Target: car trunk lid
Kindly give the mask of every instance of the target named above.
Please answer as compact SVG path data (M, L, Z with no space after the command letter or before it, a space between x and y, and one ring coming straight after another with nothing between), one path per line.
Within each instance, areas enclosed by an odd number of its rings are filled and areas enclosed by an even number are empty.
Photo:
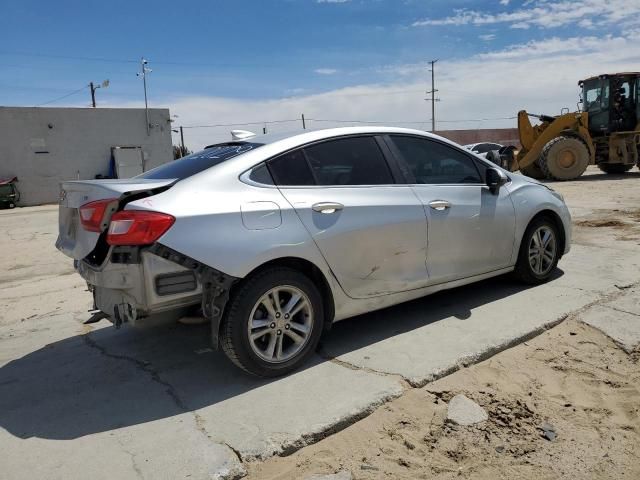
M80 216L80 208L88 203L107 199L117 200L120 209L127 200L139 199L156 194L169 188L178 180L175 179L135 179L101 180L69 181L61 183L61 190L59 202L59 234L55 246L66 255L77 260L83 259L95 249L105 229L112 212L107 212L105 222L99 231L89 231L83 227Z

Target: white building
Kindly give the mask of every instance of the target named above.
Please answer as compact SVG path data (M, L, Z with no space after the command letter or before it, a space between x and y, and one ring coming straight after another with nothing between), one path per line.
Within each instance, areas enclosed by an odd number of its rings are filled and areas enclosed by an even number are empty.
M94 179L97 175L108 176L114 172L114 164L119 164L120 177L132 176L137 170L144 171L173 160L169 109L148 109L150 129L147 129L145 109L0 107L0 178L18 176L17 186L21 194L19 205L32 205L58 202L59 182L72 179Z

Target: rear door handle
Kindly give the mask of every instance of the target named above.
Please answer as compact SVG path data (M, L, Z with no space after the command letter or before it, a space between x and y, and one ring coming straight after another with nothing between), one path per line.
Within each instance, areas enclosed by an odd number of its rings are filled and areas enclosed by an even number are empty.
M312 205L312 209L317 212L325 214L332 214L343 209L344 205L340 203L334 202L321 202Z
M430 202L429 205L432 209L439 211L443 211L451 207L451 203L447 201L441 200L437 200Z

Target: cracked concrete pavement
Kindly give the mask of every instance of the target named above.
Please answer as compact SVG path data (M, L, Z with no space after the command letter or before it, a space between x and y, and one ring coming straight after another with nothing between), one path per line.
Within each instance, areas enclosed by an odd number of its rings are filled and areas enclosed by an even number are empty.
M562 260L557 276L544 286L528 288L501 277L341 322L324 338L318 355L303 369L285 378L267 381L247 377L207 344L207 326L160 325L115 330L103 322L91 328L80 323L89 317L90 297L68 260L53 248L57 227L57 207L43 206L0 212L0 267L3 273L0 283L0 458L5 478L197 478L236 478L244 474L243 462L291 453L366 416L379 405L415 387L487 357L555 325L572 312L590 306L583 319L631 350L639 344L637 286L640 279L640 235L633 224L624 232L608 228L578 228L572 252ZM637 208L640 196L632 187L640 180L636 174L624 179L592 175L580 181L553 185L564 193L575 217L589 219Z

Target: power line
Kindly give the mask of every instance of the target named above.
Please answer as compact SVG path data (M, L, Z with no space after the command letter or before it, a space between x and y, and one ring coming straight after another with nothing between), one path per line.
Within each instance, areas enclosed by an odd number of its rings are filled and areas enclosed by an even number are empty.
M225 123L205 125L190 125L182 126L183 129L208 128L231 127L255 125L261 125L300 122L300 118L295 119L274 120L262 121L254 121L230 123ZM419 125L427 123L426 121L414 121L396 120L392 121L368 120L325 119L309 118L304 118L308 121L331 123L342 123L377 124L381 125L388 124L410 124ZM490 117L478 119L466 119L444 120L439 120L440 123L458 123L503 120L512 120L518 118L515 116L503 117Z
M10 55L23 56L44 58L63 59L75 60L88 61L99 61L113 63L137 63L137 60L119 59L99 57L74 56L66 55L44 54L30 52L22 52L0 51L0 54L6 55Z
M342 123L352 123L375 124L422 124L427 123L424 121L404 121L400 120L394 121L379 121L357 120L342 120L320 119L309 118L308 120L319 122ZM509 120L516 119L518 116L512 116L508 117L490 117L478 119L467 119L445 120L439 120L440 123L453 123L476 122L482 121L503 120Z
M71 96L81 92L86 89L89 88L89 85L86 85L79 89L62 96L48 101L40 104L35 105L35 107L37 107L45 105L56 102L63 99Z
M265 121L253 122L231 123L223 124L201 125L182 126L184 129L193 128L206 128L229 127L240 126L253 125L276 124L281 123L298 122L301 120L300 119L280 120Z

